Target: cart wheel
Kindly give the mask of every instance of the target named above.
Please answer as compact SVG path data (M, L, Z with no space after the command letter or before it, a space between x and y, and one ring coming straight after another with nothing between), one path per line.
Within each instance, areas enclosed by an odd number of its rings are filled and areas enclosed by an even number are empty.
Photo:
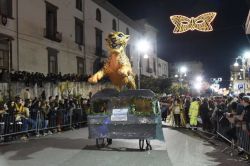
M112 144L112 139L111 138L107 138L107 144L110 145Z
M104 146L105 145L104 142L104 138L96 138L96 144L97 148L100 148Z
M152 150L152 147L150 143L150 140L146 140L146 146L147 144L146 149L147 150Z
M143 150L144 148L144 139L139 139L139 146L140 150Z

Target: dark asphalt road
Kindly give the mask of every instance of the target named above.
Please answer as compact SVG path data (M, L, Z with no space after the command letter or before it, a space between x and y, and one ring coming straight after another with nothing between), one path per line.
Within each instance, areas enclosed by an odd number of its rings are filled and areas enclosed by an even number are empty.
M32 139L27 142L19 142L6 145L0 145L0 166L81 166L159 166L204 166L223 165L227 166L234 165L241 166L248 165L243 162L240 162L236 159L231 158L229 155L222 153L219 147L214 146L198 136L197 134L185 129L176 130L168 128L163 128L165 138L165 142L155 140L151 142L153 149L152 151L139 151L138 140L114 140L112 146L98 150L95 146L95 140L88 140L88 128L83 128L78 130L69 131L62 133L44 137L37 139Z

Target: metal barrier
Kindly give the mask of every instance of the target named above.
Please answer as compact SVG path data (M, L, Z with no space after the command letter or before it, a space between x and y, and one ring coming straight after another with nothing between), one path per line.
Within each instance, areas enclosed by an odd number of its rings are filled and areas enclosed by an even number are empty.
M7 137L21 135L29 133L33 133L37 135L41 134L42 133L47 133L48 131L56 129L56 130L61 131L61 128L69 127L71 129L74 127L81 127L81 125L87 123L87 116L84 110L79 108L77 109L72 109L68 110L64 109L50 109L49 113L46 116L41 110L35 109L30 109L30 117L28 118L23 118L19 120L16 120L16 116L13 114L3 113L5 114L0 115L0 139L3 140Z
M250 154L250 136L247 130L248 129L243 129L242 123L238 122L238 125L234 124L231 124L226 118L223 113L219 111L217 114L217 127L216 132L218 136L219 136L228 142L233 146L237 145L239 149L241 149L247 153ZM235 131L232 131L236 133L235 137L237 138L236 144L234 144L235 142L232 137L232 134L230 137L229 132L230 130L234 130Z

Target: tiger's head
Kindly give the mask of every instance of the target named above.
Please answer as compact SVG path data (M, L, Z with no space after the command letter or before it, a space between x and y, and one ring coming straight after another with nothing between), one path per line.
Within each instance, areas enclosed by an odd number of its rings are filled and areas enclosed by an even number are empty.
M124 50L126 46L129 39L129 35L125 35L124 33L120 32L111 32L105 40L106 40L106 43L108 48L110 52L115 52L119 53Z

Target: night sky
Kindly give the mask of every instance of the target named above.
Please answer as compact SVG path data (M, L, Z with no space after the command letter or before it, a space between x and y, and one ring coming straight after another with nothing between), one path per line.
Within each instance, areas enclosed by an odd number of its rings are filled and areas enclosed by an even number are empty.
M242 54L245 50L250 50L250 45L245 34L244 27L247 17L249 8L245 0L109 0L111 3L131 18L137 20L135 19L147 18L148 22L159 30L158 37L158 56L163 59L169 62L190 61L201 61L204 65L205 75L207 78L216 77L223 77L224 85L228 83L230 75L230 64L234 63L236 57ZM217 15L213 23L214 31L207 33L194 31L190 31L183 34L173 34L174 25L170 22L169 16L178 14L190 17L195 17L203 13L211 11L216 11Z

